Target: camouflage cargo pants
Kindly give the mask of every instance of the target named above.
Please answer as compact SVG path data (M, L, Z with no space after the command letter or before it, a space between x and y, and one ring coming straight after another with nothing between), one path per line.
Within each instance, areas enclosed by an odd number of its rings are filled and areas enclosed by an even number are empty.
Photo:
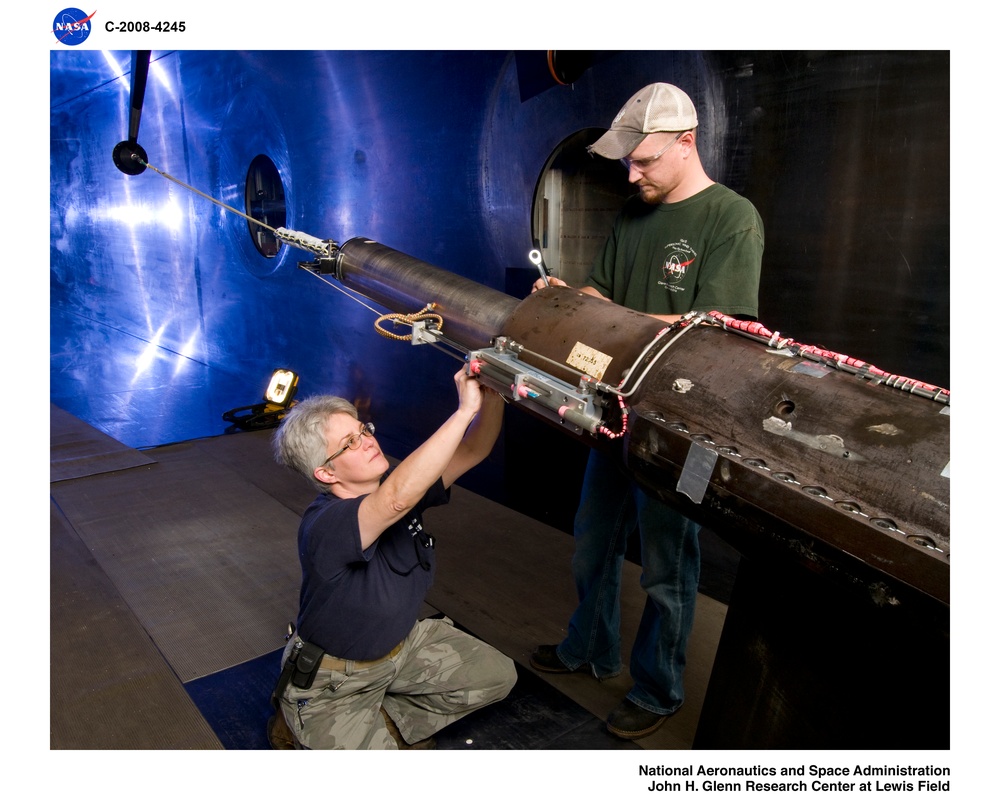
M320 668L311 689L301 690L289 684L281 700L282 714L303 748L359 750L397 749L386 727L380 707L393 719L408 744L424 739L471 712L505 698L517 678L513 662L491 646L455 628L449 619L419 620L404 641L401 651L392 658L361 670L348 660L343 672Z

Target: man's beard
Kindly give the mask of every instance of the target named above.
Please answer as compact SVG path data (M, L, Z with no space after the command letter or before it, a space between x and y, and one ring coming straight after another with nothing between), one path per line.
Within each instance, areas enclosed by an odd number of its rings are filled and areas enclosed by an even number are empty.
M638 186L640 193L641 199L648 204L653 205L661 204L664 200L666 194L660 189L651 185L646 184Z

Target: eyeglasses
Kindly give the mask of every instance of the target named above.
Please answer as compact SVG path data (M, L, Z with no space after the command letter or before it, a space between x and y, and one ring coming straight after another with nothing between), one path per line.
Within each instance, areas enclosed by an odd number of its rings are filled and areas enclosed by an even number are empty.
M667 145L654 155L646 158L636 159L622 158L621 162L626 169L630 171L633 167L640 172L644 172L649 166L659 158L668 150L683 136L686 131L682 131Z
M374 423L368 422L362 424L358 433L351 435L347 440L346 444L325 460L321 466L326 466L331 461L343 453L348 450L357 450L361 445L363 437L373 437L375 430Z

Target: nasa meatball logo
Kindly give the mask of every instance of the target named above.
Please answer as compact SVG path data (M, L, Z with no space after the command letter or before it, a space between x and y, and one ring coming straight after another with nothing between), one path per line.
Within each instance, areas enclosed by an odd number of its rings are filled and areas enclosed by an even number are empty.
M668 254L662 266L662 279L659 283L672 291L680 290L678 286L683 280L688 269L696 259L696 254L690 246L682 240L681 242L667 246Z
M53 23L53 33L57 41L64 45L73 46L79 45L86 41L91 31L91 21L96 11L88 15L80 9L72 8L66 8L57 14Z

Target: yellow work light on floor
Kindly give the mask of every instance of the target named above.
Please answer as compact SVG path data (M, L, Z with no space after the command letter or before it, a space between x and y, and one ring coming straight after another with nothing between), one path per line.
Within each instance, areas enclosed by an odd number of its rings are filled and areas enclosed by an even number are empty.
M265 402L233 409L223 413L223 419L233 424L236 428L244 430L255 430L276 427L289 408L293 405L299 378L297 374L287 369L278 369L273 372L264 395Z
M277 369L272 375L265 394L265 401L286 408L290 406L297 390L298 376L293 372L286 369Z

